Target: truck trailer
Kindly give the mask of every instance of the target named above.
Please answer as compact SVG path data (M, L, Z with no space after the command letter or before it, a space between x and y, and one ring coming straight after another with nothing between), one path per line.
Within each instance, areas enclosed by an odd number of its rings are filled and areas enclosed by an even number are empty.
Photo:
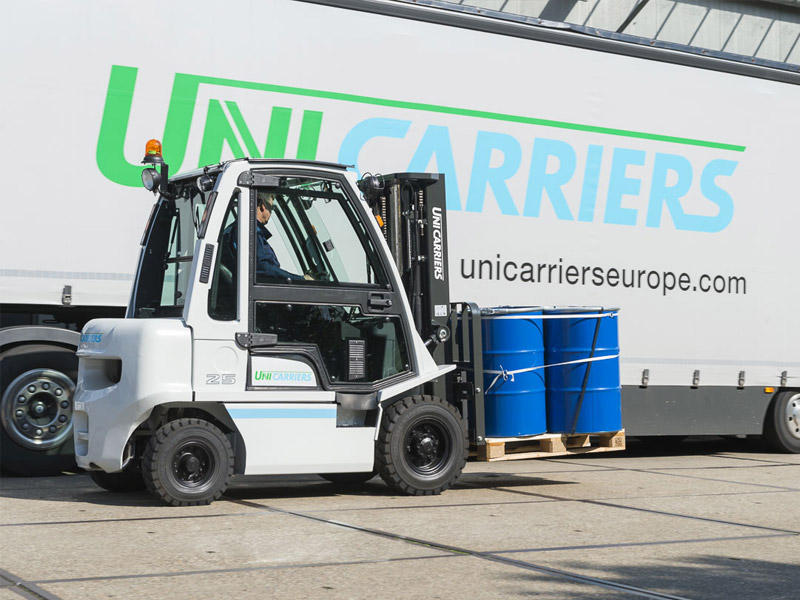
M31 2L14 7L4 39L22 58L2 66L4 155L17 173L6 185L0 253L2 423L3 470L26 474L58 471L73 463L72 418L80 331L91 318L124 316L137 263L136 247L152 206L141 200L141 143L162 130L166 161L176 173L241 157L325 161L352 166L358 176L395 172L441 172L447 185L448 248L451 298L481 305L596 305L619 306L623 413L628 436L763 435L780 450L799 452L800 318L791 301L799 292L795 235L800 209L792 176L800 127L800 68L507 15L481 14L440 2L410 3L386 0L275 1L237 0L220 8L207 2L171 3L155 17L132 4L85 1L60 7Z

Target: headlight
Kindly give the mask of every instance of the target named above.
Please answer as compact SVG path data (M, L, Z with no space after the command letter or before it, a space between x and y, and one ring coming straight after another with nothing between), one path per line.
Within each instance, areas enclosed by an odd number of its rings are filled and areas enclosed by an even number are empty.
M161 180L161 176L155 168L145 168L142 172L142 182L144 187L149 191L153 191L157 190Z

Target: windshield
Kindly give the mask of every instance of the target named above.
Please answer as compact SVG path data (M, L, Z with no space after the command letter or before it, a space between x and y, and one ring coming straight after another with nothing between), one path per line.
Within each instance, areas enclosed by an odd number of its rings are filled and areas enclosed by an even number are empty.
M198 190L193 179L169 185L168 192L159 198L143 240L143 249L133 295L132 317L139 318L182 316L192 265L193 253L200 225L207 207L208 195Z

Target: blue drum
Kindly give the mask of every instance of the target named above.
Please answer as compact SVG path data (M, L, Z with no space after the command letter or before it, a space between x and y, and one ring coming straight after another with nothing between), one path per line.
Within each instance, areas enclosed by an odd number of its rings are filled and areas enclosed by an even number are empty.
M545 433L547 424L545 396L544 347L542 311L539 307L524 307L518 308L502 307L482 310L482 323L485 401L484 405L486 437L512 437ZM519 373L505 379L497 375L502 371L510 372L535 367L540 368Z
M596 357L613 356L617 358L559 366L547 367L547 431L553 433L573 433L591 433L621 430L621 393L619 369L618 309L586 308L555 308L544 310L545 314L564 318L545 319L544 324L546 359L548 365L588 359L592 356ZM600 317L591 316L608 313L612 315Z

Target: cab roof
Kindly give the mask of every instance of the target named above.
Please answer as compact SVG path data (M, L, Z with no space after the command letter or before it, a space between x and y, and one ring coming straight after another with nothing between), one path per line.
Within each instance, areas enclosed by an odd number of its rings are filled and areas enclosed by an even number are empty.
M221 171L229 164L240 162L248 162L258 164L288 164L331 169L333 169L345 171L354 167L354 165L346 165L338 163L319 161L296 159L249 158L244 158L232 159L208 166L181 172L169 178L171 182L188 178L196 177L205 173L216 173Z

